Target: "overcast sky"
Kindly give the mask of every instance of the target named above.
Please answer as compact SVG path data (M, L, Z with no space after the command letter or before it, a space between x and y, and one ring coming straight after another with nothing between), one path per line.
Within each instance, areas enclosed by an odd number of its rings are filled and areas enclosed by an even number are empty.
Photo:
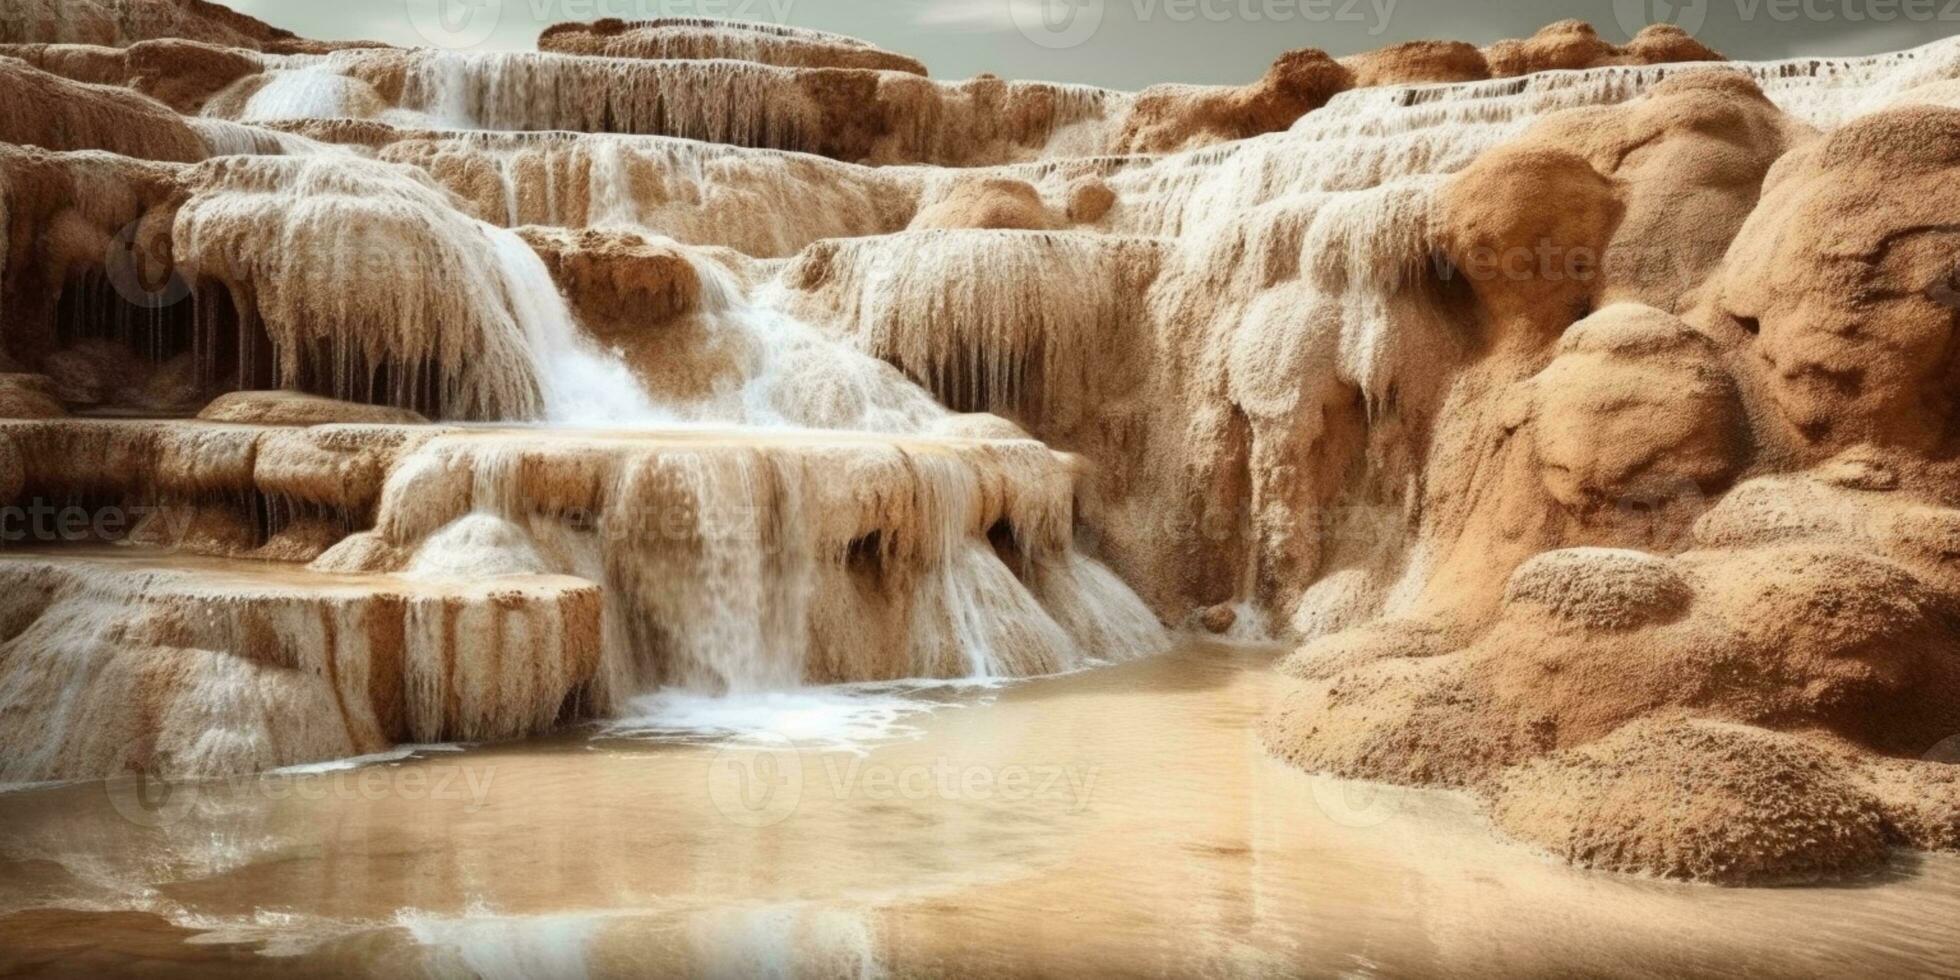
M1013 78L1082 82L1132 90L1159 81L1238 83L1254 79L1277 54L1293 47L1319 47L1339 55L1410 39L1441 38L1483 43L1528 34L1542 24L1565 17L1587 20L1616 42L1643 23L1664 18L1691 28L1707 43L1732 57L1758 59L1895 50L1960 33L1960 0L1585 0L229 0L231 6L306 36L486 50L533 50L538 32L551 23L607 17L718 16L812 27L853 35L923 59L937 78L964 78L983 71Z

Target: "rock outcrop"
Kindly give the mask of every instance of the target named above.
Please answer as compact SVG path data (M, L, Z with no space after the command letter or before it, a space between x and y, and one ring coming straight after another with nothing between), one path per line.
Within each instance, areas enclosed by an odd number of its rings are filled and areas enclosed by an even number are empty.
M1465 270L1484 355L1439 437L1426 479L1447 481L1430 520L1427 583L1385 621L1308 644L1285 667L1305 683L1265 728L1269 745L1298 765L1357 777L1461 786L1492 797L1501 827L1588 866L1730 883L1808 877L1873 866L1889 842L1950 847L1954 784L1946 766L1914 761L1960 727L1952 568L1920 544L1956 515L1948 406L1956 307L1945 298L1954 253L1930 215L1943 192L1918 180L1951 167L1953 109L1915 108L1876 112L1818 136L1792 124L1739 75L1686 75L1623 108L1557 114L1463 170L1441 193L1441 233L1453 270Z
M223 397L203 421L70 420L0 423L14 507L0 571L43 586L9 591L0 684L14 706L8 744L34 742L0 778L39 781L135 768L206 776L377 751L393 743L514 737L613 712L634 694L669 684L718 691L913 677L1028 676L1154 650L1162 640L1154 620L1111 574L1073 550L1071 461L1026 439L920 438L899 441L857 433L502 431L408 424L271 422L265 414L357 415L330 402L256 395ZM157 715L126 719L100 745L87 718L134 702L158 702ZM242 686L236 704L170 706L209 683ZM348 677L388 720L332 690Z

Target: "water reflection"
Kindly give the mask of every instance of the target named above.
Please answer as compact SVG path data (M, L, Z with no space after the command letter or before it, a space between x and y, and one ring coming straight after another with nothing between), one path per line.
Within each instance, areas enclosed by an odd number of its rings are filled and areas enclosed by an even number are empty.
M905 737L841 747L575 737L416 756L361 768L179 786L164 801L98 782L0 795L0 950L86 974L105 949L166 973L254 967L298 975L611 976L675 972L735 976L862 976L960 971L1365 975L1452 972L1715 973L1941 972L1960 960L1960 859L1902 855L1892 880L1832 888L1736 891L1584 874L1492 837L1467 799L1309 778L1263 756L1251 731L1274 693L1269 652L1202 646L1152 661L969 694L969 707L907 714ZM48 953L99 938L88 955Z

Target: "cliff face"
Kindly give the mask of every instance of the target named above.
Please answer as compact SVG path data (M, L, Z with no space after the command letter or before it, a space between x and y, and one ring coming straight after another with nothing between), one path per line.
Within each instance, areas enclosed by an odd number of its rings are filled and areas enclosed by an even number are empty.
M1298 765L1356 777L1463 787L1488 798L1500 826L1582 864L1727 882L1869 867L1889 844L1960 846L1955 770L1919 758L1960 729L1960 484L1955 483L1955 169L1960 166L1960 45L1861 59L1722 64L1685 34L1655 29L1618 48L1572 22L1484 50L1432 41L1341 60L1295 51L1246 88L1162 87L1135 94L994 79L936 82L908 59L835 35L744 25L605 22L552 28L540 54L469 55L374 48L308 53L186 29L187 39L37 28L0 61L0 85L49 109L0 131L4 382L0 485L21 506L152 507L176 521L114 535L148 566L39 546L0 567L59 584L9 602L0 689L21 710L19 779L96 774L126 766L207 773L285 764L401 740L519 735L599 713L649 685L720 690L909 676L1027 675L1159 649L1165 624L1301 641L1265 743ZM54 719L61 701L154 704L114 753ZM192 588L231 596L244 626L153 627L155 612ZM276 701L310 720L304 738L250 722ZM1650 804L1674 785L1697 794L1677 808ZM218 730L247 751L200 748Z

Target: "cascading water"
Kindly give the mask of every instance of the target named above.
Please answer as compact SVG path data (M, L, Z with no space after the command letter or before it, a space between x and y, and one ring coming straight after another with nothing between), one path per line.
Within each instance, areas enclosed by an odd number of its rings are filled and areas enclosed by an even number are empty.
M1390 350L1373 276L1396 277L1410 255L1427 254L1429 201L1438 180L1555 106L1620 102L1662 75L1613 70L1518 83L1490 83L1488 94L1457 102L1350 92L1287 132L1186 155L1124 163L1111 170L1110 184L1129 206L1118 211L1110 229L1136 233L1134 243L1059 235L1045 252L1028 247L1037 239L1012 233L941 234L906 243L914 263L885 248L894 240L852 242L817 254L847 284L848 304L823 311L871 352L893 361L955 403L1040 406L1042 387L1071 387L1097 351L1125 331L1164 254L1191 267L1160 284L1154 304L1174 309L1217 291L1212 272L1227 247L1278 263L1232 287L1253 304L1276 278L1310 274L1316 287L1303 301L1340 307L1325 384L1356 383L1374 407L1392 387L1400 358ZM799 293L779 278L750 293L719 261L689 254L703 288L697 314L716 336L738 339L751 354L737 384L703 400L660 406L665 415L692 423L856 429L904 434L929 431L948 416L929 396L876 360L857 356L802 319ZM547 200L544 217L658 234L677 213L643 190L649 172L668 184L665 199L705 203L739 166L763 162L754 151L713 151L622 137L524 140L486 134L466 142L498 160L508 221ZM1039 604L1023 605L1022 636L1003 640L997 623L973 610L1022 605L1014 594L1026 592L989 549L943 534L950 543L922 585L942 614L913 622L916 645L958 652L959 671L975 676L1046 668L1002 665L1031 645L1067 650L1069 636ZM512 60L489 72L471 66L472 105L504 99L497 72L544 70L532 61ZM1003 283L1058 283L1070 289L1017 297L1000 294ZM784 195L785 160L769 159L770 197ZM1230 223L1260 210L1272 214L1256 236ZM1298 152L1308 144L1325 165L1297 167ZM1169 252L1152 238L1186 236L1190 244ZM852 168L827 161L806 165L849 174ZM739 482L720 492L735 499L748 499ZM1019 274L998 274L1019 262L1039 267ZM726 568L755 562L725 554ZM706 683L733 687L725 675ZM1242 573L1252 589L1254 564ZM441 71L462 71L451 58Z
M484 224L483 233L490 238L506 298L521 329L541 391L544 421L561 424L640 426L671 420L671 416L657 408L622 361L598 349L579 328L543 261L520 237L506 230Z
M655 399L623 360L592 342L538 254L515 232L482 225L500 292L539 387L542 448L625 431L691 433L703 449L623 450L598 478L591 534L571 532L539 512L534 453L497 444L439 443L424 451L431 461L401 465L385 499L420 510L443 493L435 487L460 465L475 474L453 517L396 517L396 504L383 503L383 526L437 526L420 547L410 573L431 580L570 572L604 580L616 629L607 641L613 711L652 726L669 709L701 716L700 692L731 698L719 726L815 676L956 677L974 680L1044 673L1161 650L1165 639L1152 614L1109 573L1061 543L1036 551L1029 541L1013 569L977 523L1000 479L1019 479L975 457L955 457L905 440L928 439L955 417L894 368L833 340L779 308L780 293L758 302L721 262L666 240L653 243L683 253L701 287L693 308L713 344L749 351L731 386L691 402ZM840 539L826 536L823 495L897 492L903 507L924 512L909 525L894 515ZM902 592L888 638L840 636L835 625L850 621L854 574L884 574L887 587ZM883 573L854 570L865 534L888 541L916 536L915 556ZM887 491L852 475L851 459L892 452L902 481ZM1068 507L1067 489L1039 479L1017 494L1062 494L1039 505ZM831 705L853 719L869 708L854 695ZM839 433L858 433L833 450L796 450L836 440ZM1029 442L1030 460L1050 454ZM850 651L852 642L886 648ZM671 689L649 702L650 687Z
M920 167L871 168L783 151L820 148L851 158L983 163L1079 152L1071 137L1117 124L1131 100L1094 90L882 78L873 95L905 113L884 144L835 148L793 71L773 67L568 57L345 51L325 56L262 56L266 71L210 98L196 131L213 150L312 154L221 158L190 169L172 244L187 276L225 284L251 327L267 333L282 385L462 418L540 422L560 450L441 440L392 465L376 556L407 552L398 569L424 576L566 572L607 584L610 709L661 683L715 692L780 688L811 678L1022 675L1123 655L1159 642L1144 606L1059 534L1002 503L1003 494L1072 516L1069 465L1032 443L1028 460L947 456L946 434L1017 435L1009 422L962 419L941 404L1003 412L1093 446L1146 447L1150 408L1125 401L1148 383L1146 354L1192 345L1205 353L1164 369L1230 405L1182 405L1198 443L1243 441L1249 459L1283 456L1326 430L1316 413L1350 387L1370 419L1411 386L1412 330L1386 298L1430 253L1429 210L1439 181L1553 108L1621 102L1653 86L1668 70L1615 68L1461 85L1349 91L1281 132L1190 153L1002 166L993 175L1024 181L1057 213L1087 173L1119 202L1103 218L1054 231L946 230L899 235L953 177ZM624 234L610 244L680 259L696 292L664 322L580 323L585 300L539 250L536 225ZM1773 99L1819 120L1858 110L1904 79L1939 79L1955 54L1951 42L1893 58L1749 68ZM342 149L239 124L344 117L410 126L618 129L747 143L713 148L657 135L423 131ZM1248 593L1266 588L1265 567L1288 557L1289 488L1274 482L1247 489L1264 541L1222 574ZM1182 501L1257 465L1222 455L1179 473L1115 473ZM703 389L672 394L647 380L676 345L723 365ZM875 621L889 648L854 662L839 624ZM754 511L751 530L731 536L703 528L702 504ZM630 268L569 238L560 259L607 278ZM695 442L626 450L609 443L620 430ZM455 507L433 482L457 466L474 473ZM898 475L871 491L851 468L870 458ZM1270 378L1269 363L1314 363L1308 377ZM1108 388L1092 412L1068 396L1090 385ZM438 520L406 518L416 492ZM631 354L632 341L685 335ZM903 600L861 605L858 592ZM357 548L334 556L362 569Z

